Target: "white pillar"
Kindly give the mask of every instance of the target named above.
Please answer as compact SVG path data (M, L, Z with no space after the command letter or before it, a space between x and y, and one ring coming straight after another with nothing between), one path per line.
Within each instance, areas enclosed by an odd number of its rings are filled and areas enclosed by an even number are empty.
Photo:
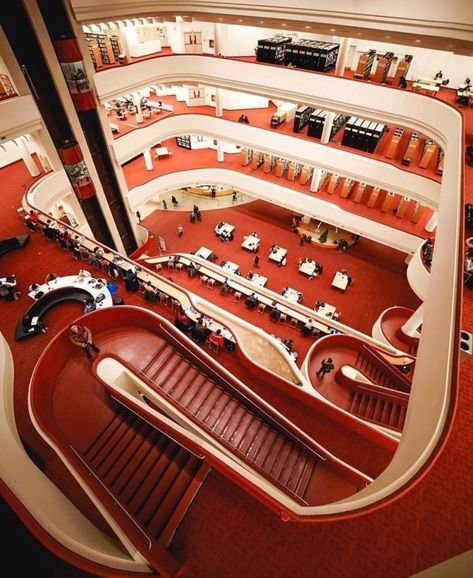
M220 162L224 162L224 142L219 140L217 142L217 161Z
M215 55L220 56L222 56L222 24L220 23L215 23L214 28L214 45Z
M337 61L336 65L335 74L338 76L343 76L346 66L347 62L351 38L343 38L342 42L341 42Z
M314 169L309 189L312 192L317 192L319 188L321 179L322 177L323 171L322 169L314 168Z
M221 90L220 88L216 88L215 95L216 117L222 117L223 115L222 100L222 95Z
M146 148L143 153L145 164L146 169L149 170L153 170L154 167L150 148Z
M425 231L431 232L436 228L438 220L438 214L435 210L425 227Z
M137 123L143 123L143 116L141 110L141 95L138 93L133 93L133 101L134 105L136 108L135 118Z
M330 111L329 111L325 120L321 138L321 143L325 144L329 142L330 138L331 131L333 126L333 122L335 117L335 113Z
M418 337L419 335L417 329L422 325L423 321L424 307L424 302L419 307L404 324L401 329L405 334L414 337Z
M35 177L39 175L40 172L33 159L29 151L23 138L18 138L20 139L13 141L19 143L19 147L22 158L31 176Z

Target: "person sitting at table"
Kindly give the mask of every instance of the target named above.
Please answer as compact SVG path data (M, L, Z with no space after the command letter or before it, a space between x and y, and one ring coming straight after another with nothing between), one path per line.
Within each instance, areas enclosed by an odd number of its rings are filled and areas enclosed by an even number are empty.
M125 286L127 291L131 291L135 292L137 291L139 287L139 283L138 278L135 271L134 270L130 268L125 274Z
M257 307L258 303L258 299L255 293L250 293L252 294L248 295L245 301L245 303L248 309L252 309Z
M149 302L152 303L156 302L157 296L156 290L155 290L150 281L147 281L144 286L144 290L143 295L144 299Z
M96 304L95 300L91 297L90 297L86 299L84 303L84 313L88 313L93 311L96 310Z
M311 335L313 331L314 327L314 320L311 318L309 318L306 323L302 326L301 331L302 334L307 337Z
M318 300L315 303L314 311L315 310L317 312L325 306L325 303Z
M221 329L217 329L209 335L209 340L216 345L218 349L222 349L224 346L224 342L225 342L223 334Z
M193 340L199 343L205 343L207 340L211 332L205 325L202 316L200 316L195 324L191 330L191 336Z
M343 269L339 272L347 278L347 284L349 285L351 284L353 280L352 279L348 273L348 271L344 269Z
M247 116L248 115L243 114L239 116L238 122L242 123L249 124L249 120Z
M280 260L278 264L279 267L284 266L287 264L287 257L284 255Z
M272 307L272 308L269 316L270 320L277 322L279 319L281 315L281 311L278 308L278 304L274 301L273 300Z
M320 263L316 261L314 265L314 270L317 274L321 274L323 271L323 267Z
M226 280L220 285L220 293L223 295L228 295L228 294L230 291L230 287L228 284L228 279L224 279Z
M35 231L37 226L39 222L39 216L37 211L31 210L30 209L29 216L25 219L25 223L30 230Z
M178 314L175 319L174 325L184 333L191 331L195 324L188 316L182 308L181 308Z

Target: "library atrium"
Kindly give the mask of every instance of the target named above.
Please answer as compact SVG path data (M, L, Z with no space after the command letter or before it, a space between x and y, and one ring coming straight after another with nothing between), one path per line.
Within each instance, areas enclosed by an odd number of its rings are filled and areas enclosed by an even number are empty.
M465 576L472 575L473 307L473 18L470 0L435 5L339 0L336 12L323 0L251 3L192 0L172 4L151 0L14 0L0 19L0 176L2 195L0 295L2 302L0 370L2 374L2 516L19 572L27 559L40 577L326 578Z

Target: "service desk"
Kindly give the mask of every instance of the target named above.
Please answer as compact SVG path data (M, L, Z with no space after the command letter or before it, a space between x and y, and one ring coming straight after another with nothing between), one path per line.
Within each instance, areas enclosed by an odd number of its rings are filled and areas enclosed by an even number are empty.
M58 277L52 281L40 285L33 291L28 294L33 300L39 299L46 294L52 291L62 288L72 288L81 289L87 291L96 303L96 308L103 308L113 306L113 300L106 284L90 276L71 275L69 276Z

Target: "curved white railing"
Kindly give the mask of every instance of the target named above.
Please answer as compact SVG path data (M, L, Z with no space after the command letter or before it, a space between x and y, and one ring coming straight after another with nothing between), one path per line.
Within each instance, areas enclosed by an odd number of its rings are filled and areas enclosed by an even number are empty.
M267 152L291 161L309 165L359 181L366 182L374 186L408 196L437 209L440 192L440 184L432 179L410 172L391 164L366 156L358 155L353 151L331 147L292 135L241 124L216 117L189 112L188 114L173 115L128 133L113 142L113 148L117 161L122 164L143 153L143 151L171 137L184 134L196 134L208 136L249 148L257 148L258 151Z
M125 552L120 542L106 534L93 525L32 461L23 447L16 428L14 412L14 372L12 354L4 337L0 333L0 381L3 385L1 392L2 400L0 407L0 434L2 441L2 450L0 462L0 477L10 490L46 532L71 552L97 564L123 571L143 572L147 573L151 571L141 558L133 558Z

